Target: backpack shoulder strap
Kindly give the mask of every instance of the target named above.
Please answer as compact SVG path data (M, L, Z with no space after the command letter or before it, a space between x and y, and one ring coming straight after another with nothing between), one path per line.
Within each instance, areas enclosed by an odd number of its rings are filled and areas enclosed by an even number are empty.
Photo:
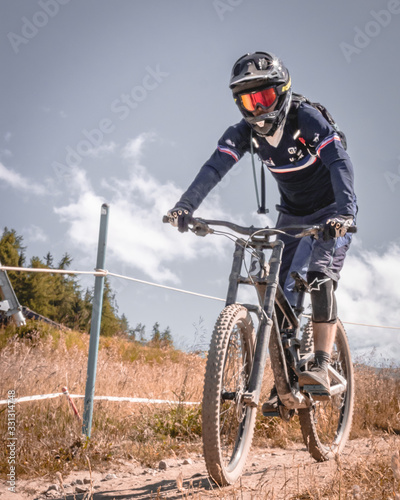
M298 121L298 112L300 105L304 102L311 105L313 104L306 97L301 94L296 93L292 93L292 100L290 109L288 115L288 119L292 128L293 138L299 143L301 143L301 147L306 149L309 153L315 156L315 152L310 145L308 145L303 137L301 137L301 132L299 128Z
M292 92L292 98L290 107L288 115L288 119L292 125L294 130L298 130L298 110L302 102L308 102L308 101L303 95L296 93Z

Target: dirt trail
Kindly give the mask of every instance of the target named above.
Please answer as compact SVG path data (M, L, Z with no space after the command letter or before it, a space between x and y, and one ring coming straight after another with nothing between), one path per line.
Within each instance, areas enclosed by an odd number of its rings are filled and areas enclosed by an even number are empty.
M316 463L301 444L291 444L287 449L273 448L253 448L247 462L247 466L240 482L233 487L219 489L208 480L204 462L201 456L195 455L185 459L165 460L166 470L145 469L132 461L120 463L106 473L92 472L93 490L93 497L88 494L90 478L88 471L77 471L64 478L64 494L54 481L50 482L43 479L30 481L17 479L16 494L7 491L4 481L0 487L0 500L53 499L80 500L86 498L97 500L112 500L164 498L169 499L210 499L214 498L225 499L289 499L315 485L321 486L332 478L338 466L335 461ZM366 460L377 453L384 454L390 453L393 445L392 440L381 437L372 439L362 439L350 441L341 457L342 467L347 467Z

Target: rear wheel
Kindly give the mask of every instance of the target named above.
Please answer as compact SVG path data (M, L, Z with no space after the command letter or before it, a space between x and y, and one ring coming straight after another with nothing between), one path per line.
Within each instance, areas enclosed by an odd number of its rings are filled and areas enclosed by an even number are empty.
M350 433L352 421L354 400L354 376L350 350L346 333L342 323L338 319L336 338L331 357L331 366L347 383L346 389L333 395L328 401L315 401L311 407L298 410L299 417L304 441L310 454L318 461L324 461L332 458L343 450ZM305 330L302 345L306 352L310 352L310 347L312 343L312 325L310 321ZM334 391L334 387L338 382L331 378L331 391Z
M203 399L202 418L204 456L209 475L217 483L222 486L234 483L240 476L246 461L253 437L256 409L243 404L242 396L246 392L254 356L254 329L252 321L246 308L237 304L232 304L224 309L217 320L211 341L206 368Z

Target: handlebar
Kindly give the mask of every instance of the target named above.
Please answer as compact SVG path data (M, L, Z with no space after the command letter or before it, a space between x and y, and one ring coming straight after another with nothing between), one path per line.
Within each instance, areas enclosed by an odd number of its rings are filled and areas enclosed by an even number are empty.
M246 227L238 225L228 221L216 220L210 220L192 217L189 223L193 226L192 231L199 236L203 236L216 232L210 226L220 226L225 227L239 234L250 236L256 233L260 236L271 236L279 234L299 231L295 234L290 235L297 238L312 235L316 236L323 230L324 224L309 226L311 225L297 225L275 228L264 227L260 228L252 226ZM357 226L348 226L347 232L352 233L357 233ZM170 223L172 218L166 215L162 218L163 223Z
M225 227L243 235L250 235L255 232L264 230L267 228L259 228L252 226L248 227L244 227L233 223L228 221L214 220L210 220L192 217L189 224L192 224L194 233L197 233L197 230L206 230L206 234L210 234L214 232L212 228L209 227L210 225L215 226L220 226ZM171 217L167 216L163 216L163 223L169 223L170 221Z

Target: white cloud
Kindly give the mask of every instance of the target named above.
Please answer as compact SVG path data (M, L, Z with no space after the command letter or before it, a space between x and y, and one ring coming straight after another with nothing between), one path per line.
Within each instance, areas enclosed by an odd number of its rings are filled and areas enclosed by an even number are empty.
M126 270L123 274L138 278L138 270L157 283L165 282L178 283L179 279L176 271L180 262L199 260L204 257L216 259L223 255L226 260L225 239L214 237L199 238L190 233L183 235L169 225L161 223L162 216L179 198L183 189L170 182L162 183L152 175L139 160L146 144L159 139L153 134L141 134L126 145L120 152L127 163L126 178L108 178L102 180L98 192L94 189L83 169L74 168L70 179L69 190L71 201L55 210L67 227L67 236L93 263L97 247L100 207L105 202L110 203L110 213L107 249L107 269L112 272L117 266ZM337 292L340 318L345 321L375 325L400 326L400 265L400 247L394 244L381 251L367 251L356 241L346 260ZM355 356L363 352L371 352L374 347L385 358L398 358L400 354L400 331L350 325L346 325L352 349ZM201 206L201 215L206 218L233 218L223 213L218 196L211 194ZM253 214L253 222L257 225L273 222ZM247 299L247 295L242 295L241 300Z
M0 151L0 157L4 156L5 157L12 157L13 155L11 151L12 150L1 148Z
M139 160L144 148L145 143L152 142L155 140L155 134L150 132L151 133L143 133L129 141L123 149L122 153L123 159L130 159L134 161Z
M112 142L101 144L100 146L93 148L89 149L84 155L93 158L101 158L108 154L114 153L117 147L117 145L115 142L111 141Z
M42 185L35 183L28 179L24 177L20 174L11 169L9 169L0 162L0 180L3 181L15 189L29 193L37 195L44 195L46 192L46 188Z
M30 242L47 242L48 238L46 234L43 229L36 225L32 224L29 228L23 230L23 232L26 236L26 239Z
M113 259L120 264L138 269L158 282L170 281L175 283L179 281L171 266L182 260L191 260L200 255L214 255L224 244L224 238L200 238L190 234L183 235L169 225L162 223L162 216L177 202L183 190L169 182L163 184L151 175L143 165L139 164L138 157L146 141L155 141L155 135L143 134L127 144L123 151L123 156L129 160L127 179L112 178L102 180L101 187L108 199L95 192L85 172L75 167L69 188L73 201L67 205L54 209L62 221L68 224L68 237L81 249L92 254L97 244L100 207L105 201L110 204L107 255L108 268L110 272ZM210 197L202 210L202 216L216 218L224 215L219 207L217 197ZM128 157L125 151L130 151Z
M372 251L365 250L360 246L355 247L347 257L337 293L340 317L345 321L373 325L400 327L400 265L400 246L393 244L384 249ZM385 358L400 358L400 331L388 329L349 325L345 325L348 331L351 345L357 354L371 352L375 347L377 353Z

